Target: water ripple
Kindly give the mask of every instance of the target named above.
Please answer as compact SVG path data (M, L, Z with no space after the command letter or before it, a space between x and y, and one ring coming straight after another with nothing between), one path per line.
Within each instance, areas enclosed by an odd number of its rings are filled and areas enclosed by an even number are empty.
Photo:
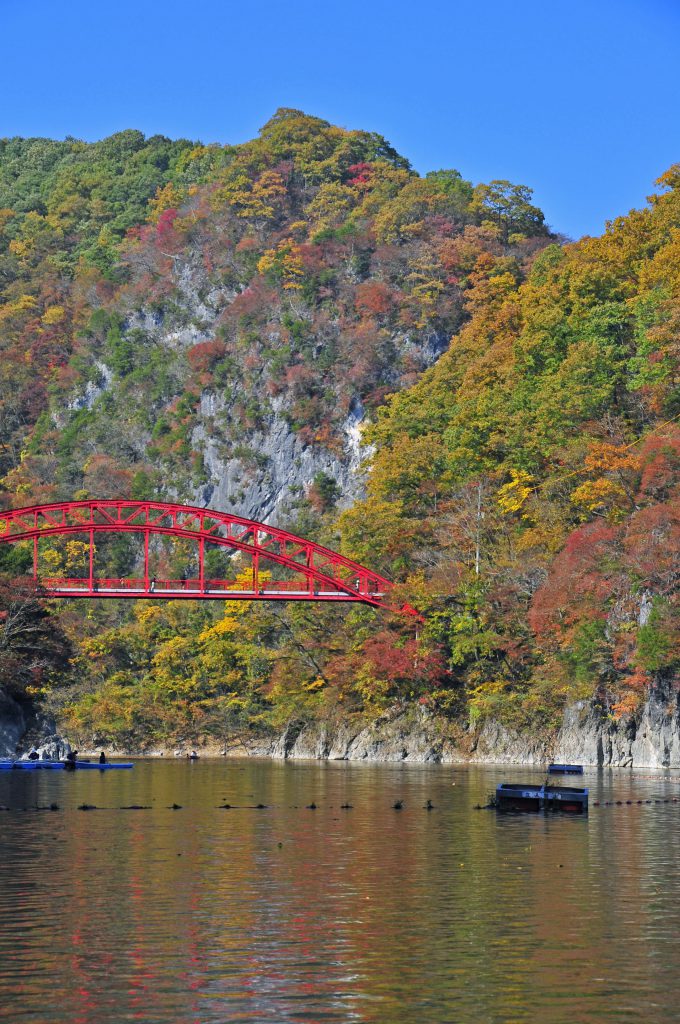
M0 782L0 827L0 1020L22 1024L111 1024L137 1020L149 1024L335 1022L346 1024L439 1024L443 1021L594 1024L606 1021L657 1024L676 1018L679 992L674 969L679 944L680 803L594 807L588 820L497 815L473 811L501 778L532 778L531 770L429 766L376 766L207 762L193 765L142 761L132 773L39 777L7 772ZM621 772L590 775L592 799L668 799L679 794L678 782ZM146 811L122 811L129 804L150 805ZM59 812L34 810L55 801ZM78 811L82 803L95 804L97 811Z

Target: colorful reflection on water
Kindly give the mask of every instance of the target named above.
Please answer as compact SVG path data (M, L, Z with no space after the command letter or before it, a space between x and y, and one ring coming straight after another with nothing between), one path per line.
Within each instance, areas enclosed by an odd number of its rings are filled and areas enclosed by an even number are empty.
M120 1024L129 1020L163 1024L222 1024L226 1022L348 1022L398 1024L457 1022L665 1022L679 1017L680 989L675 962L680 948L680 802L592 808L588 819L515 815L475 811L500 780L538 780L537 769L202 760L195 763L140 760L133 772L0 773L0 854L0 1020L33 1024ZM593 800L680 797L680 777L665 781L661 773L591 772L585 778ZM59 811L36 810L55 801Z

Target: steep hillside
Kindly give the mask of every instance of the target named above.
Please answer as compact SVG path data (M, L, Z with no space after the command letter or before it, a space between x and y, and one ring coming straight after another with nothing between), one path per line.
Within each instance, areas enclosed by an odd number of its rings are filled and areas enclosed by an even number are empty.
M91 146L73 141L9 140L0 151L2 331L2 467L5 504L74 496L170 496L283 523L345 550L399 580L404 597L427 613L424 630L362 609L175 606L55 608L55 615L75 646L74 675L52 698L73 730L118 741L234 732L316 717L369 716L396 702L420 704L460 721L491 716L518 723L555 723L566 701L595 697L607 715L635 713L651 689L673 701L678 682L678 368L680 189L677 170L668 171L647 208L612 223L603 237L563 246L549 234L527 188L500 181L474 186L452 170L419 177L380 135L340 129L296 111L281 110L252 142L236 147L208 147L125 132ZM132 543L101 543L97 558L114 573L133 573L140 555ZM159 541L155 556L176 574L192 565L191 551ZM78 546L56 546L42 556L53 570L78 567ZM22 570L23 553L2 556L8 574ZM67 678L53 665L44 679Z
M603 236L560 247L551 244L538 255L523 281L503 261L484 255L477 259L466 295L471 318L436 365L416 385L391 399L368 434L375 448L368 498L342 517L347 548L407 574L430 614L428 633L446 649L457 696L464 680L468 710L474 715L533 716L559 711L567 699L596 697L606 714L635 713L653 689L675 714L680 671L678 584L680 580L680 410L678 332L680 321L680 176L677 166L662 177L648 207L612 222ZM382 519L380 532L366 531L365 523Z
M7 490L42 498L74 494L168 494L262 518L281 518L305 494L322 507L356 498L361 489L359 437L362 420L391 392L409 384L443 351L465 315L455 253L449 251L457 238L480 250L499 248L494 233L477 226L495 214L496 189L474 188L453 170L419 178L379 135L341 130L295 111L279 111L254 142L228 150L150 139L129 132L84 149L80 143L7 143L4 198L22 210L4 215L14 278L6 290L7 356L20 407L4 413L16 420L14 451L7 453ZM516 263L546 235L541 216L520 190L505 189ZM18 455L33 421L37 424L18 468ZM143 212L146 225L130 227ZM73 285L62 273L75 269ZM110 247L125 229L121 246Z

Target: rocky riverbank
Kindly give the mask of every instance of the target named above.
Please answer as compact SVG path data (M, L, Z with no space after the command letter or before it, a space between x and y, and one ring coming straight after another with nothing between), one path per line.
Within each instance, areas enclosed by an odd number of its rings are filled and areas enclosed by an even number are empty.
M0 757L13 757L27 751L34 745L46 758L61 758L70 748L68 742L59 734L55 720L50 716L43 713L30 701L21 702L5 694L0 692Z
M387 714L357 732L344 725L334 727L317 724L290 728L269 747L258 752L274 757L386 761L544 764L551 761L580 763L587 766L680 768L680 716L677 706L651 698L638 717L615 721L584 701L567 709L558 733L514 730L489 720L478 729L457 729L419 708Z
M333 723L291 723L281 735L224 745L189 741L178 746L115 751L122 755L181 756L193 749L206 756L256 756L283 759L297 759L408 762L544 764L552 760L594 766L623 767L680 768L680 712L677 699L652 695L637 717L615 720L585 701L567 708L558 732L513 729L490 720L478 728L455 726L419 707L392 710L369 724L354 725L341 721ZM0 710L0 756L12 756L33 744L51 756L58 747L68 748L67 741L59 735L55 722L4 698ZM81 753L95 753L94 748L88 752L81 742Z

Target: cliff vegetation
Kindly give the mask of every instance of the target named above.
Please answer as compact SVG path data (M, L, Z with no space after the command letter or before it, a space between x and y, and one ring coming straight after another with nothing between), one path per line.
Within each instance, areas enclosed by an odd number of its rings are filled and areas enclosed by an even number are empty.
M249 143L226 148L126 131L91 145L74 140L0 140L0 501L5 506L84 497L173 498L277 522L344 552L398 581L399 595L423 612L424 625L358 607L103 602L35 604L22 583L32 552L0 545L0 683L46 699L74 735L121 746L203 737L251 736L308 720L364 720L396 705L416 705L457 721L552 725L574 699L593 699L613 718L636 713L652 688L673 697L680 681L678 582L680 571L680 381L680 171L663 174L647 206L609 224L602 237L570 242L551 234L527 187L506 181L471 184L453 169L418 176L384 138L283 109ZM142 554L133 541L111 536L97 543L100 574L133 575ZM50 635L32 669L6 627L19 603L26 622ZM41 570L78 575L83 567L83 543L41 545ZM192 573L194 550L159 538L153 553L159 574ZM215 550L207 562L213 575L236 574L241 567Z

